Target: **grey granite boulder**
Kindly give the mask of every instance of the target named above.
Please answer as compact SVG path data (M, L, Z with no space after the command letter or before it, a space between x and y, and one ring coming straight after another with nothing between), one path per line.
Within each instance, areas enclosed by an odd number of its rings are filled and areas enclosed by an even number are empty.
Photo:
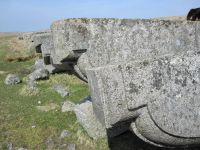
M92 96L97 102L94 104L99 116L104 114L104 120L106 128L108 129L120 124L120 122L130 121L130 118L136 118L131 124L131 129L138 137L147 142L158 146L169 145L173 146L190 145L198 144L200 141L199 125L200 116L198 110L200 108L200 104L198 98L198 94L200 93L199 78L199 72L200 56L194 54L193 56L163 57L153 60L149 60L137 61L123 64L106 66L88 70L89 83L91 87L96 87L94 92L92 89Z
M74 60L78 59L82 53L86 51L88 48L89 44L88 42L90 37L90 33L88 31L88 20L86 19L68 19L66 20L62 20L54 22L51 26L52 35L53 37L54 47L54 51L51 52L52 57L54 64L59 64L65 61Z
M74 110L78 121L83 127L85 129L89 136L95 139L101 138L106 136L106 131L104 127L98 120L95 115L93 111L92 102L90 101L84 101L86 102L77 105Z
M146 142L159 146L170 146L174 147L198 144L200 143L200 137L197 132L198 128L198 102L195 96L199 94L198 79L198 53L198 44L200 40L198 33L200 30L200 24L197 22L193 23L185 21L135 20L106 19L104 20L90 20L91 34L90 44L86 53L91 67L87 67L87 76L92 94L93 104L94 110L101 123L106 125L107 131L117 127L122 127L122 123L128 123L122 128L115 131L115 135L119 135L130 128L137 136Z
M46 54L50 54L52 49L54 49L52 38L52 36L51 32L48 32L40 34L35 34L33 37L33 44L37 53L42 53L43 59L45 55L46 57Z
M57 73L63 71L59 69L58 69L52 65L45 65L44 60L45 59L38 59L37 61L36 59L34 66L33 67L35 70L40 69L45 69L50 73L48 74L52 74Z
M49 74L48 70L47 70L43 68L40 68L36 70L35 71L28 75L28 80L32 81L44 79L48 79L49 78Z
M85 81L87 81L86 74L83 74L85 73L81 71L85 69L86 68L80 68L81 64L85 67L85 63L81 62L81 63L77 63L82 54L85 53L89 46L90 33L88 30L88 20L86 19L66 19L68 20L57 21L52 24L51 29L53 38L54 48L52 52L51 50L51 56L53 64L57 67L58 66L65 66L63 67L67 69L65 70L71 70L75 71L78 76L79 77ZM87 60L83 58L82 60Z
M33 48L37 53L41 53L42 55L42 59L44 64L44 68L46 68L49 72L50 74L55 73L57 73L62 72L67 70L71 70L71 67L67 64L59 65L53 62L51 54L52 53L53 55L54 51L54 44L52 34L49 30L49 32L45 32L40 34L36 34L31 38L33 39L32 42Z
M192 49L198 48L197 42L194 39L198 30L198 23L193 23L185 21L152 20L148 20L140 19L136 20L130 19L108 19L104 18L100 19L90 19L83 18L79 19L69 19L57 21L52 24L51 29L53 40L54 48L51 52L52 63L58 66L67 65L67 64L73 67L72 69L77 73L79 77L85 81L87 81L87 76L85 73L86 68L102 66L111 63L117 63L125 61L123 60L129 61L146 58L156 58L157 56L170 55L176 53L186 53ZM165 39L168 39L167 43ZM148 40L151 39L151 42Z
M14 144L11 143L7 144L7 150L14 150L13 145Z
M83 114L94 114L94 118L97 117L101 124L105 126L108 136L114 136L119 135L130 129L136 135L144 141L151 144L162 147L179 147L190 146L200 144L200 137L198 129L199 119L199 115L198 111L199 105L198 99L199 89L199 62L200 22L178 21L156 20L146 20L140 19L136 20L128 19L68 19L59 21L53 23L51 27L54 45L54 49L51 53L52 59L56 65L65 64L70 64L83 80L88 80L93 101L80 104L77 108L80 107L79 111L75 111L77 116ZM86 117L77 117L90 136L95 133L95 129L88 129L92 126Z
M65 101L62 106L62 107L61 111L64 112L74 111L75 105L73 102L69 101Z
M26 32L19 34L18 39L22 41L23 41L23 42L28 48L29 52L35 52L34 40L33 42L33 40L35 35L45 34L51 31L49 30L44 30L46 31L42 31L30 32Z
M12 85L19 84L21 81L19 77L17 76L19 75L13 74L8 74L4 82L6 85Z

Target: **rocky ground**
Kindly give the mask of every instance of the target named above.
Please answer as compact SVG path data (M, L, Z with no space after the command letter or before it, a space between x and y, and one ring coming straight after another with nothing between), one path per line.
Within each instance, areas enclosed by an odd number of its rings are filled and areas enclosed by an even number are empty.
M52 150L56 149L81 150L103 150L109 149L105 138L98 139L94 139L89 136L77 119L74 109L83 99L89 95L88 85L71 74L49 74L42 70L36 71L34 65L36 60L38 60L40 56L29 57L25 48L20 50L20 45L17 41L16 37L12 35L13 36L1 36L0 39L0 149L6 150L45 149ZM22 55L25 59L19 59ZM95 127L95 123L91 125ZM26 55L22 54L26 53Z

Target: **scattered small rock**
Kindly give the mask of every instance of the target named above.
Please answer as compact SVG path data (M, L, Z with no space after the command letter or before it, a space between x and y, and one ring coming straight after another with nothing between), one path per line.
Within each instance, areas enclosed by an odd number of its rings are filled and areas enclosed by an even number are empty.
M67 146L67 150L75 150L76 148L75 149L75 144L70 144Z
M8 74L6 78L4 83L7 85L12 85L19 84L21 81L19 77L17 76L19 75L13 74Z
M61 133L60 138L62 139L68 137L70 135L69 131L65 130L64 129Z
M60 71L57 67L56 69L53 65L45 65L45 64L43 59L40 59L36 60L34 65L33 68L34 70L41 69L45 69L50 73L48 74L58 73L56 72L61 72L61 69Z
M88 135L94 139L96 139L101 138L106 136L106 131L104 126L103 128L103 126L96 117L93 111L92 102L88 100L89 101L85 101L85 102L78 105L77 104L74 110L78 121L81 124L88 134Z
M65 101L62 106L62 110L60 111L65 112L74 111L75 106L76 106L73 102L69 101Z
M35 71L28 75L28 80L31 81L40 80L44 79L48 79L49 78L49 74L47 70L43 68L42 68L35 70Z
M11 143L7 144L7 150L13 150L13 145L14 144Z
M37 127L34 125L30 127L35 128Z
M41 101L38 101L38 104L41 104Z
M57 109L58 108L60 107L58 105L54 103L50 103L50 104L43 106L36 106L37 109L41 111L46 112Z
M55 84L54 86L53 84L53 89L59 93L62 97L69 96L69 92L67 91L66 90L63 85L59 84Z

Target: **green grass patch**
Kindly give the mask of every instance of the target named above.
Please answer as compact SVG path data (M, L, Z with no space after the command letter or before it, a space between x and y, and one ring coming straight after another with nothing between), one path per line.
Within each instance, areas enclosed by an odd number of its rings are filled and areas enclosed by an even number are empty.
M9 62L4 60L4 57L10 52L9 41L11 37L0 37L0 71L6 73L0 73L0 149L7 149L7 144L12 143L16 147L22 147L30 149L46 149L46 142L49 138L53 139L55 145L54 149L60 149L59 146L62 143L72 143L76 144L76 149L81 150L104 150L108 149L107 143L105 139L98 140L94 140L90 138L77 121L74 112L62 113L61 110L61 106L65 100L69 100L78 103L80 100L89 95L89 90L87 84L79 79L72 75L63 74L59 74L51 75L49 80L41 81L37 81L38 93L36 94L23 94L23 89L24 91L26 86L25 79L30 70L30 66L34 64L35 58L26 61L18 62L17 61ZM9 86L4 84L4 81L8 73L18 73L21 78L23 78L23 82L19 85ZM70 97L63 98L56 92L53 90L52 86L57 83L61 83L66 86L70 93ZM43 112L36 109L36 106L48 104L50 103L54 103L60 106L58 109L47 112ZM58 138L62 130L66 129L71 132L71 135L62 141ZM39 100L42 104L37 104Z

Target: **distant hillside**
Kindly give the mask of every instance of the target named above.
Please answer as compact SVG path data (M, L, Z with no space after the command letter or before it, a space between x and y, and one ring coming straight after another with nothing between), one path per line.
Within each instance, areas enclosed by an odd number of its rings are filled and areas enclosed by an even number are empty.
M5 36L16 36L20 34L19 32L0 32L0 37Z
M165 17L154 18L152 19L166 20L179 21L181 21L186 20L186 16L169 16Z

